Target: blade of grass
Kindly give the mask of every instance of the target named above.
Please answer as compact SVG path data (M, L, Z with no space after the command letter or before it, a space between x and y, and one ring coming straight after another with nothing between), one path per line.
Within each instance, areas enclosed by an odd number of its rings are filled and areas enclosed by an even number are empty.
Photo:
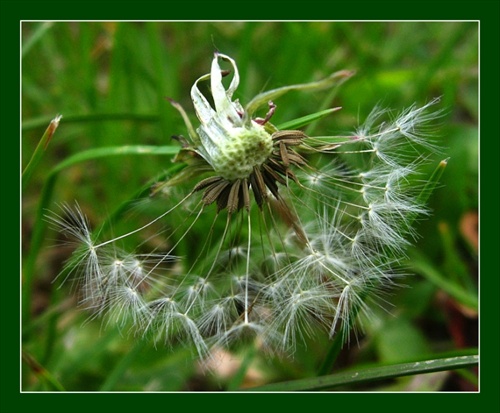
M61 114L52 119L49 125L45 131L30 159L22 174L22 190L24 191L33 173L40 161L51 139L59 124L61 118Z
M329 389L340 386L360 384L372 381L386 380L410 375L423 374L440 371L454 370L477 365L479 360L479 355L466 355L453 357L433 359L421 361L376 367L355 371L351 371L320 377L309 378L298 380L265 385L245 390L253 391L308 391Z
M300 128L309 124L315 121L323 118L341 109L340 107L335 107L337 108L332 108L321 111L302 117L283 123L276 127L280 130L292 130Z
M439 271L421 254L416 251L411 251L411 259L409 264L412 269L423 276L462 304L472 309L477 310L478 306L478 298L476 294L468 291L456 283L448 279Z
M322 104L318 107L322 109L327 108L331 105L335 98L341 86L344 82L340 82L333 87L322 100ZM310 136L314 134L314 130L315 130L318 124L316 123L310 123L306 129L306 131L305 129L306 134ZM353 70L352 74L356 73ZM341 109L340 107L337 109Z
M249 346L243 358L240 366L229 382L227 386L227 391L234 391L238 390L241 386L245 378L245 376L249 368L257 353L257 347L254 343Z
M44 365L49 365L50 360L54 353L55 348L58 338L58 322L61 314L57 312L53 312L51 316L47 320L45 332L45 339L44 352L40 362ZM55 304L60 302L61 290L54 289L50 295L50 301L52 307Z
M171 129L173 112L169 110L165 110L165 98L169 96L176 96L178 92L176 88L177 83L170 81L177 75L177 71L175 67L176 59L169 58L165 53L165 46L162 37L161 26L156 22L149 22L146 26L149 44L151 49L152 63L154 67L156 75L155 84L158 112L160 114L159 119L161 126L160 131L166 140L167 131Z
M258 108L290 91L314 91L328 88L341 83L353 76L354 72L346 70L342 70L334 73L324 79L314 82L286 86L268 91L260 94L254 98L245 106L246 116L252 116Z
M75 123L101 122L110 121L121 121L144 122L157 122L161 118L156 114L147 114L119 112L121 113L101 113L64 115L64 124ZM46 124L51 120L47 117L40 117L22 122L22 131L24 132L36 129Z
M478 376L473 371L465 369L460 369L455 372L464 379L466 380L477 388L479 384Z
M30 354L23 350L22 355L23 360L28 366L32 371L39 379L47 384L50 390L65 391L65 389L59 381L47 370Z
M179 147L174 146L134 145L124 145L120 146L95 148L80 152L68 158L57 165L51 172L52 175L59 172L62 170L81 162L106 157L128 155L176 155L179 151Z
M462 286L466 290L471 292L477 295L477 288L471 276L467 265L463 259L462 254L456 247L457 240L454 232L445 221L439 223L439 230L441 237L444 256L444 260L443 271L447 273L450 280L456 284Z
M125 373L130 366L143 350L147 341L143 339L139 339L136 343L134 347L124 356L107 377L107 378L100 388L101 391L109 391L115 389L117 384L120 379Z
M422 205L426 204L429 198L432 193L436 188L440 181L442 175L447 165L449 159L443 159L438 165L431 175L426 184L417 198L417 202Z
M21 57L24 58L25 56L32 48L54 24L54 22L43 22L36 27L33 33L24 43L22 49L22 53Z

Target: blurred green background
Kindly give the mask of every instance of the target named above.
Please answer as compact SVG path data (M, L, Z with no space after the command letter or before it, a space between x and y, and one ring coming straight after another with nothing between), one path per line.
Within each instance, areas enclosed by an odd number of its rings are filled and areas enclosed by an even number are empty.
M88 149L126 145L172 145L171 135L187 134L181 117L165 98L174 98L193 116L189 92L194 81L209 70L214 49L236 59L242 80L236 96L244 104L262 90L320 79L339 69L356 70L356 75L333 93L326 91L309 94L294 92L278 99L274 125L330 107L342 106L342 110L316 123L310 133L318 135L346 134L354 129L377 104L398 110L442 96L440 107L445 110L435 137L444 154L430 166L429 173L442 158L451 158L438 188L430 200L433 215L418 224L419 239L409 252L407 285L387 298L394 306L389 314L381 311L377 322L365 326L365 333L345 347L332 371L369 365L410 361L477 346L478 76L478 23L470 22L125 22L22 23L22 167L27 165L50 120L60 113L64 116L22 196L23 310L23 390L38 390L224 390L316 375L328 351L328 340L314 341L286 360L249 352L233 356L205 375L186 349L161 347L110 327L103 329L99 319L83 324L89 315L79 309L70 283L59 289L55 279L72 249L58 244L58 237L41 219L45 208L54 209L57 202L77 202L96 226L149 181L171 166L170 155L105 157L71 165L55 173L54 168L67 158ZM474 371L440 373L345 389L350 390L474 390L477 383Z

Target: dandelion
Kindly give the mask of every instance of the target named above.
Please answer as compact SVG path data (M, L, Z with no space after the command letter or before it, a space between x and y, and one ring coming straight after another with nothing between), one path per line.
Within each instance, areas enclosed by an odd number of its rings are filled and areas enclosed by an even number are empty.
M200 124L194 127L185 110L175 101L170 101L185 121L188 135L175 137L182 145L175 159L185 167L165 182L156 184L153 192L157 196L167 192L172 199L173 187L188 188L176 203L150 222L130 232L98 243L81 209L62 206L62 213L48 218L64 232L77 239L80 246L69 266L81 273L83 302L97 316L108 315L107 323L113 322L123 327L128 323L137 330L169 345L178 340L191 346L200 357L208 357L211 348L230 347L246 340L257 340L268 351L294 351L297 345L321 331L332 336L340 332L347 341L354 316L359 312L370 314L370 303L377 300L385 289L393 286L404 251L415 235L411 225L416 217L428 212L418 197L426 182L418 173L426 160L425 151L436 149L430 138L429 126L439 113L431 110L437 99L421 107L413 106L392 117L389 111L376 108L351 136L310 137L300 130L279 130L270 122L277 107L273 101L290 90L318 90L346 80L353 74L343 70L317 82L288 86L262 93L243 106L232 97L239 85L239 73L235 60L216 52L209 72L194 82L190 95ZM167 223L166 230L158 234L166 241L167 251L147 254L121 251L117 242L161 221ZM178 255L178 251L208 215L214 218L204 230L205 239L195 247L196 256L189 260ZM210 81L211 100L202 93L199 84ZM269 110L263 119L254 115L265 104ZM226 89L222 78L230 73L232 77ZM230 65L230 72L221 69L221 61Z

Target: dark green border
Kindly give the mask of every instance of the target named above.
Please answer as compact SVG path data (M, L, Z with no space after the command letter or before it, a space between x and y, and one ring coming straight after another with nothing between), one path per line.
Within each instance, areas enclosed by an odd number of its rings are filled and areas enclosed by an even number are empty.
M0 21L2 61L1 68L1 167L2 186L1 261L0 280L2 325L0 382L2 395L0 409L1 413L84 412L93 411L116 412L158 411L248 412L262 411L289 412L311 411L384 412L417 412L428 411L460 413L474 411L499 412L499 304L499 222L498 218L499 192L499 99L499 1L456 1L295 1L286 2L184 1L44 1L2 0L0 4ZM159 18L185 20L272 20L293 19L308 20L480 20L481 34L481 181L488 185L481 193L481 217L489 225L481 228L481 313L481 377L479 394L304 394L32 394L19 392L19 317L15 309L19 307L19 267L17 263L6 268L4 264L19 256L19 185L13 171L19 171L19 123L19 20L87 20L102 19L123 20L155 19Z

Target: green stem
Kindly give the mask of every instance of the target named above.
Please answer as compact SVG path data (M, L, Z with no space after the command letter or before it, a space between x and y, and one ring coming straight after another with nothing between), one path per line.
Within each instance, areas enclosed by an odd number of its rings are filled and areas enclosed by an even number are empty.
M249 367L250 367L251 363L254 359L257 353L257 347L254 341L247 349L240 366L228 384L227 389L229 391L235 391L241 388L241 386L244 380Z
M40 161L54 133L58 126L61 117L57 115L57 117L51 120L49 125L45 131L36 148L32 155L32 156L22 174L22 190L24 191L33 173Z
M345 336L342 331L337 331L336 335L322 364L318 372L318 375L321 376L328 374L332 369L336 360L342 349L345 341ZM345 331L350 332L353 328L357 318L357 316L361 308L361 305L356 305L351 309L352 315L349 319L349 325L345 328L341 328ZM371 290L366 289L362 294L361 299L363 302L364 300Z

